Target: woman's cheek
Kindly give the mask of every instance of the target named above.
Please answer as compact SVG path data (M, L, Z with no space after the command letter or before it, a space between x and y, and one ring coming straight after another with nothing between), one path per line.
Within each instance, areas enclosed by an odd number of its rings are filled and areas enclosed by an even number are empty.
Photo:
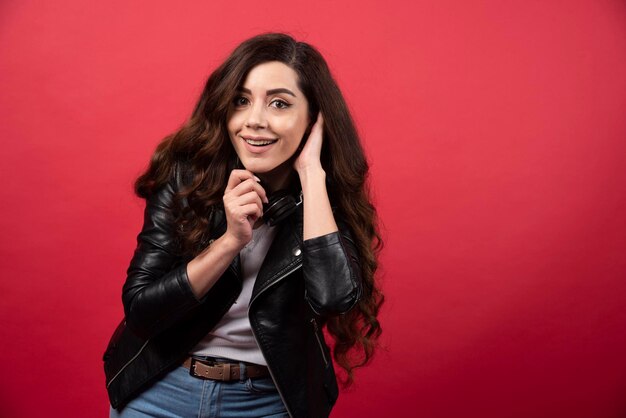
M291 138L301 138L302 135L306 126L302 124L300 118L296 117L291 117L291 118L280 121L280 129L277 125L277 130L280 130L283 136L287 136Z

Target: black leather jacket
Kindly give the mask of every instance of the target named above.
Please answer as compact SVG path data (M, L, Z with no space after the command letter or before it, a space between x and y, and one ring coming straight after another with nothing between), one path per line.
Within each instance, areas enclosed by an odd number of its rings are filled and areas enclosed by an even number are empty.
M328 316L345 313L355 305L361 294L361 278L358 258L351 235L340 219L336 219L340 231L304 241L302 237L302 206L299 210L281 223L255 282L248 313L254 336L263 354L282 399L292 417L327 417L338 396L338 389L330 353L321 329ZM147 199L143 227L137 238L138 244L128 269L123 291L125 318L114 333L104 355L107 390L113 408L120 409L130 400L169 371L181 364L191 350L217 323L238 297L242 287L239 271L239 257L235 258L226 271L204 297L197 299L188 282L186 266L190 260L176 255L172 198L181 181L179 175ZM209 238L215 239L226 231L225 215L219 212Z

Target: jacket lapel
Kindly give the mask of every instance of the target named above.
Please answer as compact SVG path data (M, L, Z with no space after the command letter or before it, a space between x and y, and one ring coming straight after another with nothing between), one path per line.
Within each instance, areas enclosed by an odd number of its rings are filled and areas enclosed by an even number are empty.
M251 300L284 275L302 266L302 212L300 207L293 215L277 226L278 229L266 256L261 266L254 285Z

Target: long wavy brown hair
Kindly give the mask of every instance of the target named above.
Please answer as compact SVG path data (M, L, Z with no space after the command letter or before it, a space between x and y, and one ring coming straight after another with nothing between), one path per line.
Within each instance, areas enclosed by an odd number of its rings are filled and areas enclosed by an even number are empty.
M146 170L135 182L135 194L146 199L174 176L177 169L185 172L186 184L175 196L175 204L178 209L176 222L181 254L192 258L206 247L208 233L215 210L223 210L222 199L230 172L236 165L237 157L229 138L226 126L233 102L249 71L258 64L271 61L279 61L291 67L298 75L299 88L306 96L309 106L309 120L314 122L319 110L324 116L323 142L321 162L327 177L329 198L339 212L338 216L347 224L355 240L361 263L363 286L362 297L356 306L346 314L330 318L326 323L326 329L334 340L333 350L334 360L347 372L341 382L348 387L353 381L353 369L367 364L373 356L382 329L377 318L384 298L375 278L377 258L383 243L378 231L376 210L371 202L367 180L369 168L357 132L345 101L322 55L312 45L296 41L286 34L266 33L246 40L210 75L190 118L178 131L166 137L157 147Z

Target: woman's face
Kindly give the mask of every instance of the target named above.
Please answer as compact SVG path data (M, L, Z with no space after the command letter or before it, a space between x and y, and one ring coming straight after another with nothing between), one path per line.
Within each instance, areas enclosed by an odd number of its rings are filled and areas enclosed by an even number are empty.
M250 70L241 89L232 104L227 127L232 144L244 167L271 185L281 186L292 170L291 159L299 145L308 125L308 103L297 83L297 72L277 60L257 65Z

